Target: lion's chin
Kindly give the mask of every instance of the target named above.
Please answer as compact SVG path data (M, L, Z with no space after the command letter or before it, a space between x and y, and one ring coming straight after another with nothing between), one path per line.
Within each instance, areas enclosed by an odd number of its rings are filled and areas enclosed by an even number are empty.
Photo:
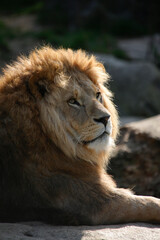
M104 138L99 138L94 141L87 144L87 148L95 150L96 152L107 151L110 149L108 148L114 147L114 141L111 136L110 136L106 134L104 134L106 135L102 137Z

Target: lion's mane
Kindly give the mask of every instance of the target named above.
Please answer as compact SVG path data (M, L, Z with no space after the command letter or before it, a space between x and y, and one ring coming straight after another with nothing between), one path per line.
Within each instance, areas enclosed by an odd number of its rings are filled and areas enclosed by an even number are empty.
M62 94L61 90L67 85L71 77L78 81L80 85L86 84L86 87L95 86L99 86L104 98L104 107L110 111L112 122L112 139L115 140L118 132L118 123L117 112L112 102L112 94L103 84L107 84L109 77L102 64L98 62L94 56L87 55L84 51L80 50L76 51L61 49L56 50L49 47L43 47L30 53L29 57L19 57L17 61L8 66L4 69L0 81L0 176L1 174L0 206L9 205L12 203L17 206L24 206L43 205L44 199L49 199L45 187L45 182L38 179L45 179L57 172L69 173L73 176L87 178L89 173L94 176L103 169L104 163L109 157L111 149L107 149L107 151L97 152L77 144L73 137L74 134L66 119L64 119L55 103L57 102L62 104L65 98ZM109 177L108 184L113 184ZM87 77L89 83L84 79ZM6 188L8 188L5 195Z

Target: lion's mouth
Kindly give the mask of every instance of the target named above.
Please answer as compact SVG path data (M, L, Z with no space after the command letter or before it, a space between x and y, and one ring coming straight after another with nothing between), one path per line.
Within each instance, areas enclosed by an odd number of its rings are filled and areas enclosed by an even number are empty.
M107 135L109 135L109 132L108 134L105 130L102 134L95 138L91 140L87 141L83 141L82 143L86 145L87 144L91 143L97 140L97 139L101 139L102 141L102 137L103 138Z

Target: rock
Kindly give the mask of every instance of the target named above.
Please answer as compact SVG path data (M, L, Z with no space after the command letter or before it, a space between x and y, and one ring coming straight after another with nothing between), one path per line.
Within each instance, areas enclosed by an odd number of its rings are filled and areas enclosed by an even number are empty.
M107 72L109 72L111 76L110 87L113 92L115 96L115 102L121 115L127 115L148 116L152 116L160 113L160 72L156 66L151 63L147 62L129 62L122 60L117 59L110 55L106 55L100 54L96 56L104 65Z
M158 58L160 55L160 35L158 34L154 34L156 35L147 36L138 38L128 39L124 39L118 40L118 47L124 51L130 59L139 60L144 60L152 62L156 64L160 63L159 62Z
M118 47L124 51L126 51L125 52L129 58L136 60L150 60L148 54L149 54L150 44L151 41L150 37L144 37L140 38L128 39L123 39L118 41Z
M144 117L130 116L124 116L120 117L119 121L120 119L120 126L122 126L129 123L134 122L140 121L140 120L144 119Z
M55 226L44 224L40 222L26 222L22 223L0 223L0 239L7 240L22 240L20 239L27 240L31 239L34 240L113 240L131 240L129 239L136 240L158 240L160 235L160 229L158 225L144 224L143 223L129 224L112 225L104 226L81 226L77 227L69 226Z
M112 158L108 169L110 174L113 175L119 187L131 188L136 194L145 195L150 195L155 196L160 198L160 115L136 122L130 123L121 127L120 134L114 157Z

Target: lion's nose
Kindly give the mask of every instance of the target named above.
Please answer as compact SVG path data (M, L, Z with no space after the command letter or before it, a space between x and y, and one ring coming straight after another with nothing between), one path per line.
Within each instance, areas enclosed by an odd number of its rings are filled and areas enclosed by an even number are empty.
M105 128L110 117L109 113L108 115L102 117L98 119L96 118L94 118L94 121L104 124Z

